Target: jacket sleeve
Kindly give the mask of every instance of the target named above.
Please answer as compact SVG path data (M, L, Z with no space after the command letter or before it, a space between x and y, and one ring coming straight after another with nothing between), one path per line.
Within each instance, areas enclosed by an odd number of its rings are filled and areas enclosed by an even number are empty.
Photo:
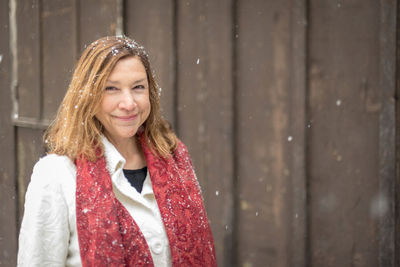
M69 238L68 209L62 190L60 179L57 174L66 170L65 166L60 166L50 157L47 156L35 165L29 186L26 193L24 214L21 226L19 237L18 266L65 266L66 257L68 252Z

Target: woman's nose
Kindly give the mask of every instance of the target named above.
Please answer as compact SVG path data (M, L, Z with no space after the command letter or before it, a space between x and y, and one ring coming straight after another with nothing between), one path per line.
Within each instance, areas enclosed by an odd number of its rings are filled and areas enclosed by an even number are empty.
M123 92L122 98L120 102L119 106L121 109L132 110L136 107L136 102L134 97L132 93L133 92L125 92L124 94Z

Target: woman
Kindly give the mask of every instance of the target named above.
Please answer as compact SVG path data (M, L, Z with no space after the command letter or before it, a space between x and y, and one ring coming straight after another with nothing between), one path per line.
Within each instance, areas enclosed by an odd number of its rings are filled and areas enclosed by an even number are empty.
M67 92L54 121L45 134L45 142L50 152L35 165L26 195L24 216L19 239L18 266L216 266L213 239L198 185L187 150L160 116L159 94L145 49L126 37L105 37L94 42L85 49L77 65Z

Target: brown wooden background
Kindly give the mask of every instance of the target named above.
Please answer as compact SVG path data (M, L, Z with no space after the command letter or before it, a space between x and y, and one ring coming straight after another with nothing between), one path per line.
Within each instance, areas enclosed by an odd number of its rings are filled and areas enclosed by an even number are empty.
M395 0L85 0L1 0L0 10L0 266L15 266L19 225L23 212L24 195L33 165L44 152L41 140L42 132L54 115L68 84L74 64L85 45L102 36L124 33L142 43L150 53L162 89L162 101L165 117L172 122L177 133L190 150L202 188L216 243L219 266L341 266L399 266L400 216L399 135L400 33L399 2Z

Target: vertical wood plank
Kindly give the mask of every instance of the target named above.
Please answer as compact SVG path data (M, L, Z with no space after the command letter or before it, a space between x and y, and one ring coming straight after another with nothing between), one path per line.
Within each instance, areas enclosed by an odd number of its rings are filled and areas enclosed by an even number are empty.
M74 16L74 9L75 5L73 0L42 0L41 22L42 26L42 78L43 82L42 105L42 117L46 119L52 119L66 91L72 73L72 69L75 61L74 56L76 53L76 46L75 37L77 33L72 20Z
M307 116L306 100L307 94L306 54L307 50L306 44L307 32L307 0L293 0L290 15L291 26L290 33L290 49L289 53L290 59L289 101L289 116L288 131L293 139L291 146L286 147L287 159L290 172L288 188L289 194L288 201L291 201L288 218L290 226L287 233L290 235L290 240L287 253L288 261L288 266L308 266L306 254L308 233L307 227L308 217L307 208L306 145L307 147L306 139L310 125L306 118Z
M17 39L18 59L18 90L19 116L40 119L41 90L41 86L40 41L40 11L39 0L31 0L27 1L17 1L17 31L18 35Z
M131 1L126 1L125 12L125 21L126 35L143 45L149 53L151 64L156 76L157 81L162 89L161 96L161 101L163 116L175 127L175 90L175 74L174 19L174 0L150 0L146 1L134 0Z
M79 19L78 24L79 46L78 57L83 50L87 45L103 36L116 35L117 19L117 1L105 0L85 0L83 1L79 1L78 14Z
M382 211L379 207L385 197L379 194L379 149L378 145L379 135L379 114L382 107L379 84L379 29L380 7L378 1L355 0L350 2L342 1L310 1L309 68L309 94L308 104L310 124L309 135L309 155L308 166L310 189L310 243L310 266L378 266L378 246L377 223Z
M11 64L9 42L10 31L9 18L9 10L8 1L0 1L0 35L5 38L0 38L0 126L0 150L2 153L0 168L0 255L0 266L16 266L17 234L16 217L17 209L16 205L15 170L14 137L14 128L11 119L12 108L11 93Z
M232 245L233 195L233 152L232 120L233 105L232 76L232 1L228 0L220 1L201 1L177 1L177 18L178 22L177 41L178 75L178 132L190 151L199 181L202 187L208 214L215 239L217 258L220 266L232 266Z
M291 168L302 163L290 162L289 153L297 152L293 147L298 142L302 143L302 132L295 132L297 125L289 126L290 121L291 100L296 108L302 105L292 98L290 88L296 86L291 83L292 60L290 56L292 45L290 35L292 25L291 21L292 1L238 1L237 69L237 101L235 105L237 112L238 139L237 148L239 157L238 162L238 205L238 266L290 266L290 260L287 255L291 237L292 219L291 209L293 202L291 183L291 178L301 177L301 173L295 174L297 170ZM304 84L300 84L295 95L301 95ZM299 110L300 114L299 122L300 126L304 117L303 111ZM297 76L296 81L301 82L301 77ZM295 65L299 65L299 58L295 61Z
M380 47L379 60L379 87L381 91L381 100L382 106L379 119L379 189L382 200L379 206L381 214L379 224L379 266L397 266L395 263L395 208L396 204L395 191L396 186L395 159L395 113L396 73L396 0L390 1L380 1L380 37L379 42Z
M395 185L394 189L396 193L395 192L395 225L394 230L395 252L395 266L400 266L400 254L396 252L400 250L400 195L396 192L400 192L400 103L399 99L400 93L400 34L399 30L396 30L396 78L396 104L395 108L396 112L396 126L395 130L396 136L395 135L396 141L395 147L396 153L395 169L396 174ZM396 17L396 29L399 29L400 25L400 2L397 0Z

